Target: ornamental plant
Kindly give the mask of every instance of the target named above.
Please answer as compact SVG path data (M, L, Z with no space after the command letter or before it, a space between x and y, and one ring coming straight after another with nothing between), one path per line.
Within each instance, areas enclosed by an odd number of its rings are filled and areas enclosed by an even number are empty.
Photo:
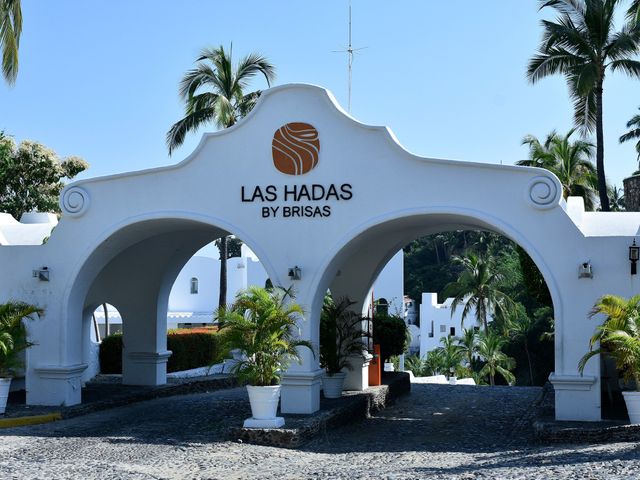
M331 297L326 295L321 315L320 326L320 365L326 369L328 376L340 373L345 367L351 371L352 367L348 361L349 356L362 353L364 349L363 339L368 333L362 329L363 317L349 308L356 303L345 297L335 303Z
M614 295L605 295L598 300L590 313L590 318L600 313L606 316L602 325L598 326L589 343L589 352L582 357L578 365L580 373L582 374L588 360L594 356L601 354L608 356L614 359L617 369L622 371L625 381L635 380L636 390L640 391L640 294L628 299ZM594 349L599 343L599 347Z
M7 378L12 377L15 369L23 367L23 362L20 356L21 352L34 345L33 343L29 342L26 328L23 322L26 319L32 319L34 314L40 314L44 311L36 307L22 302L9 302L4 304L0 304L0 378Z
M297 322L303 313L301 306L294 302L291 290L278 287L267 289L259 287L250 287L237 293L233 306L229 308L219 308L215 316L219 322L223 345L230 350L239 350L244 357L233 368L233 372L242 380L253 386L266 386L279 384L281 372L287 369L292 360L300 362L301 358L297 347L308 347L313 353L313 347L310 342L298 339L299 332Z

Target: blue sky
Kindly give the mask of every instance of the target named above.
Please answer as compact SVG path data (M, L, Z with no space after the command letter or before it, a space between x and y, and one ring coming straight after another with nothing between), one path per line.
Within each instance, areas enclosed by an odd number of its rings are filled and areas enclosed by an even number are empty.
M23 0L24 29L21 42L19 78L12 89L0 81L0 127L20 141L28 138L42 142L63 156L79 155L92 165L82 178L176 163L192 152L204 130L189 136L184 145L168 158L164 134L184 113L176 91L180 78L192 65L201 47L232 44L236 57L256 50L269 58L277 67L277 83L306 82L329 88L346 108L347 100L347 54L332 52L346 47L348 0L297 1L218 1L120 0L100 1L61 0L53 2ZM526 157L526 149L519 144L527 133L543 138L552 128L565 133L572 125L571 103L563 80L558 76L531 86L524 77L527 60L535 51L541 32L537 0L493 0L484 3L473 0L353 0L353 47L367 47L355 57L351 114L364 123L389 126L407 150L423 156L509 164ZM639 83L614 73L605 83L605 164L609 182L618 184L638 167L633 144L619 145L617 139L640 105ZM263 80L255 80L254 88L265 88Z

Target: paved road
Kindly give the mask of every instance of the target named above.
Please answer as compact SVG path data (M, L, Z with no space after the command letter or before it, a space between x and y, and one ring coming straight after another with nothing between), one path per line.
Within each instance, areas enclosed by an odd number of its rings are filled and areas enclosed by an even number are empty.
M373 418L330 432L299 450L288 450L229 442L225 438L227 426L241 422L250 413L243 388L209 393L159 399L57 423L0 431L0 479L238 479L363 478L548 479L621 479L640 478L640 444L629 443L589 446L529 446L527 433L519 422L538 393L537 389L499 387L457 387L413 384L413 392Z

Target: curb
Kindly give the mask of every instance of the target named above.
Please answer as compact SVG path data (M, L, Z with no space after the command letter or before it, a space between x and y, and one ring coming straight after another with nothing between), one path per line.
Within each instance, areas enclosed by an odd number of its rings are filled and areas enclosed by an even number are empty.
M50 414L29 416L19 417L12 418L0 419L0 429L9 428L32 425L42 424L57 421L63 418L61 412L55 412Z

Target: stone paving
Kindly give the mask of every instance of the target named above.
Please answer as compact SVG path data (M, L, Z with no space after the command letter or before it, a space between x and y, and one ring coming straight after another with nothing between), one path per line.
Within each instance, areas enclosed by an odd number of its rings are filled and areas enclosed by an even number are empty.
M270 479L340 478L437 479L640 479L640 443L615 443L603 445L567 445L539 446L531 443L531 431L525 420L529 408L540 396L539 388L475 387L436 385L413 385L411 394L402 397L392 406L368 419L330 431L300 449L290 450L227 441L228 428L241 422L249 413L245 390L240 388L152 400L50 424L0 431L0 479L6 479Z

